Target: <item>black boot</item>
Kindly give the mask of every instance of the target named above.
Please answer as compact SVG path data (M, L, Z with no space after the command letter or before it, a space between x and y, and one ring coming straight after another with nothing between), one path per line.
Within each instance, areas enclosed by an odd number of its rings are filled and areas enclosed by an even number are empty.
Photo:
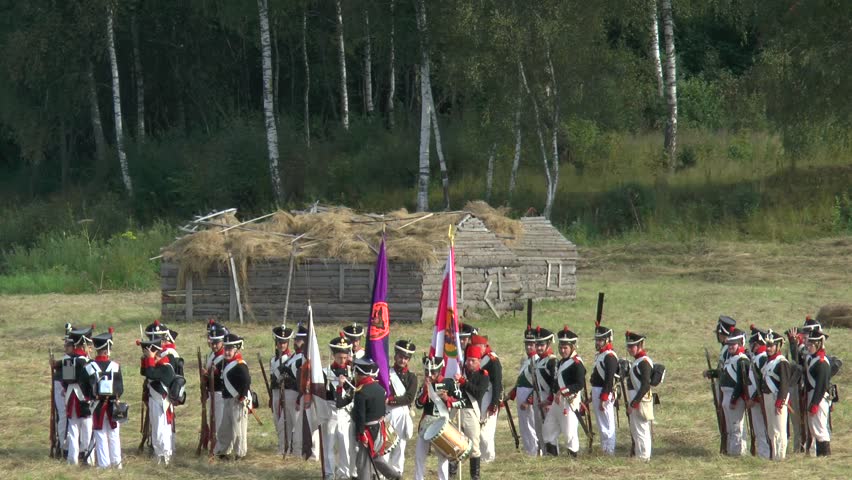
M573 458L577 458L578 453L575 451L568 450L569 455Z
M470 480L480 480L480 458L470 458Z
M545 455L552 456L558 456L558 449L557 445L546 443L545 446Z
M830 456L830 442L820 442L816 442L816 456L820 457L823 456Z
M450 461L448 467L448 474L450 478L456 477L456 476L458 472L458 466L459 466L458 462L454 462Z

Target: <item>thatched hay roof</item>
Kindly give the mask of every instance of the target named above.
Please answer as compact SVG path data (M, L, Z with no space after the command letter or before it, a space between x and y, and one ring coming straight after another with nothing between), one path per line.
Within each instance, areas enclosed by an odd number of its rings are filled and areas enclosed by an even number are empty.
M507 217L506 209L494 209L484 202L468 202L463 211L425 214L410 214L405 208L382 215L357 213L347 208L331 208L315 213L295 213L279 210L261 222L251 223L222 232L225 226L236 226L241 222L232 214L219 216L207 224L205 229L179 239L162 250L163 260L179 264L182 278L189 272L203 276L214 266L226 265L232 254L244 280L248 263L267 260L288 259L292 252L298 258L316 258L335 259L352 264L373 262L382 230L386 225L387 251L390 260L416 263L437 261L437 253L447 248L448 225L457 225L466 215L471 214L482 220L492 232L517 239L524 233L521 222Z

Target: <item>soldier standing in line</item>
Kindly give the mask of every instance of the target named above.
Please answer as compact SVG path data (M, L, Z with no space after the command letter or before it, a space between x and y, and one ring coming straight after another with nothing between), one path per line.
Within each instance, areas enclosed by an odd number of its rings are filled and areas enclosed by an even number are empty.
M472 444L470 459L470 480L480 480L480 438L481 434L480 413L482 406L482 398L490 385L487 372L481 369L480 359L485 355L485 348L480 345L468 345L465 351L464 375L460 374L455 375L455 389L450 392L441 390L439 394L440 398L445 401L449 409L460 409L461 419L460 429ZM458 462L450 462L449 471L451 477L457 474L458 468Z
M537 359L534 366L534 376L533 380L534 388L533 409L541 428L542 435L539 441L543 444L542 453L546 455L558 456L558 445L545 443L544 426L555 398L555 394L558 390L556 379L556 368L558 361L552 350L551 345L554 337L552 332L546 328L536 327L536 343Z
M250 390L251 380L248 366L243 359L240 351L243 345L243 339L233 333L228 333L224 339L224 366L222 372L222 378L224 383L223 400L224 405L221 432L221 442L217 442L215 452L220 460L229 460L229 455L233 452L236 461L242 460L247 453L247 434L248 416L252 408L252 399Z
M151 339L158 338L162 339L158 354L158 358L167 358L176 375L184 376L184 360L179 354L176 349L176 340L178 333L159 321L160 320L156 320L146 328L146 333ZM176 424L175 419L176 415L174 404L169 403L168 407L171 420L170 424L172 429L171 442L171 452L176 452Z
M299 380L302 374L302 368L305 368L305 352L308 333L307 327L300 324L297 329L294 340L294 353L285 363L285 375L292 376L293 385L292 390L294 394L288 393L292 388L286 386L285 398L290 395L295 395L293 416L287 417L296 419L293 423L292 452L303 456L304 451L309 447L311 454L304 459L319 460L320 450L319 446L321 425L310 425L310 416L306 416L306 410L310 408L309 396L301 394ZM307 447L303 445L303 426L305 422L309 424L307 428L311 431L311 446ZM291 380L284 381L289 385Z
M744 437L744 418L747 395L747 377L749 370L749 361L744 349L745 337L744 332L738 329L734 329L727 338L726 343L728 347L728 356L720 374L720 380L722 396L721 401L724 410L727 430L727 454L731 456L742 456L746 449L746 443Z
M755 451L760 458L771 459L771 452L768 438L760 386L762 382L762 369L767 361L767 349L765 339L766 332L752 325L750 329L749 346L750 368L748 374L748 407L751 413L750 417L754 434Z
M351 360L352 346L343 334L330 340L329 344L333 357L333 362L324 372L326 384L326 394L324 399L327 403L330 417L321 427L323 437L325 473L327 479L352 477L354 469L353 452L354 454L353 433L351 414L354 389L352 385L353 375Z
M543 427L544 440L549 450L558 449L559 445L559 436L564 434L568 452L572 457L576 457L580 447L578 428L581 421L580 417L582 404L580 395L584 387L586 370L582 360L576 351L578 336L566 326L558 333L559 351L561 358L556 368L556 388L554 400L547 414Z
M93 412L94 447L99 468L107 468L111 466L122 470L122 456L120 436L120 425L114 416L114 411L116 403L123 393L123 379L119 363L110 358L111 352L113 328L109 327L108 333L94 336L92 340L97 354L96 358L88 364L87 371L90 377L91 389L94 394L95 404Z
M352 414L352 420L359 445L357 457L357 479L362 480L370 480L376 472L389 479L396 480L402 478L387 462L384 455L390 448L385 418L387 393L376 380L378 373L378 367L374 361L368 358L363 358L355 361L355 385Z
M157 355L162 351L163 338L158 337L139 342L142 349L142 355L140 373L147 379L147 397L152 447L159 464L169 465L174 451L172 446L174 445L172 424L174 423L173 408L168 396L168 387L173 381L175 377L175 369L170 363L170 357Z
M806 373L806 384L808 427L812 438L815 443L817 456L827 456L831 455L829 417L831 406L831 397L829 392L831 375L831 366L829 358L826 356L825 343L828 337L821 329L812 329L808 335L807 348L809 355Z
M616 429L615 406L616 396L614 387L618 373L618 357L612 346L612 339L613 333L610 328L598 325L595 329L595 347L597 352L590 379L593 407L597 410L596 417L600 435L601 447L605 455L614 455L616 446Z
M81 463L85 465L92 464L91 459L85 456L90 447L92 428L91 405L92 393L86 368L90 361L89 353L93 328L73 330L68 334L73 350L62 358L62 380L65 393L63 412L67 420L67 434L66 438L67 460L69 464L76 465Z
M458 334L462 351L466 350L467 347L470 343L472 335L478 334L478 329L471 324L463 323L459 323L459 330Z
M361 340L365 333L364 327L356 323L346 326L341 330L348 342L352 347L352 359L359 359L363 358L366 352L361 344Z
M68 459L66 440L67 432L67 420L65 396L65 388L63 382L63 358L54 361L52 366L53 396L54 406L56 413L56 436L57 446L61 455L60 459ZM65 332L63 342L64 353L63 357L73 354L74 350L74 345L69 336L73 328L70 323L66 323L64 327Z
M773 460L782 460L786 459L787 439L787 420L788 410L790 365L782 353L783 341L783 336L769 329L765 337L767 352L767 358L762 368L761 374L761 389L764 409L767 419L767 432L770 442L771 456Z
M270 399L278 440L278 455L286 455L289 450L288 442L292 435L293 416L287 405L288 398L286 381L290 378L287 374L286 363L292 355L288 345L295 333L292 329L282 324L272 329L275 346L275 351L270 360L270 387L272 394ZM295 402L295 390L289 390L293 393L289 401ZM295 387L295 380L289 387Z
M509 399L515 401L517 406L517 419L524 451L529 455L538 456L538 440L536 430L536 416L534 408L530 408L533 398L533 367L538 358L535 344L536 340L534 331L528 327L524 334L525 355L522 361L515 385L508 394Z
M625 337L627 352L633 359L627 380L627 389L625 403L629 413L631 434L635 447L635 457L645 461L649 461L652 453L652 435L651 426L654 419L653 406L653 397L651 391L651 379L654 366L653 362L647 355L644 348L645 335L633 332L627 331Z
M388 462L401 476L404 470L405 450L408 440L415 434L411 411L411 407L417 393L417 379L415 373L409 370L409 362L417 347L409 340L398 340L395 345L394 364L389 374L391 393L387 400L388 412L388 421L398 435L399 439L398 445L391 451L388 457Z
M211 319L208 325L207 332L207 338L210 352L206 360L206 366L203 372L204 378L209 386L209 375L213 375L213 388L212 392L208 392L208 407L209 417L208 422L211 418L215 427L215 431L210 433L218 444L220 440L219 433L222 422L224 407L223 395L224 385L221 375L224 363L224 338L229 332L227 328ZM212 394L212 400L213 408L210 408L211 398Z
M474 333L470 338L470 345L481 345L484 349L484 354L480 360L480 366L487 373L490 385L482 399L480 417L481 430L480 441L481 461L488 463L493 462L496 456L495 449L495 437L499 408L502 402L503 388L502 365L500 359L492 350L486 338Z
M424 439L423 435L431 424L441 418L449 419L449 409L438 393L437 385L445 386L442 372L444 365L443 357L424 357L423 361L425 370L424 383L415 402L416 407L423 410L423 416L421 420L416 444L414 480L425 480L426 458L429 452L431 442ZM437 455L438 467L437 476L439 480L448 480L449 475L448 471L449 461L442 455Z
M791 408L788 415L793 427L793 438L794 452L804 452L811 449L811 444L806 445L808 432L802 432L802 426L807 424L807 419L802 419L801 415L806 415L807 407L802 403L805 387L805 379L809 355L807 347L808 334L815 329L821 329L821 325L808 315L802 327L798 328L794 327L787 331L789 355L791 369L790 404Z

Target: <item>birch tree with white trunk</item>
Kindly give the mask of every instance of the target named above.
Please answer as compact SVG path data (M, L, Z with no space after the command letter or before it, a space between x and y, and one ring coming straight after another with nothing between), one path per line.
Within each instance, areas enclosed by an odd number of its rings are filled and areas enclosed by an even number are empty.
M554 108L554 130L552 136L552 153L553 157L551 158L546 147L545 138L544 126L541 118L542 114L535 94L531 88L527 78L525 69L522 61L518 60L518 68L524 89L533 107L533 113L539 146L542 157L546 180L546 195L544 212L544 216L549 219L552 211L552 207L557 187L558 177L558 144L557 142L558 108ZM556 80L548 50L548 62L552 81ZM552 86L555 95L555 81ZM558 102L554 98L554 107Z
M396 78L395 43L395 0L390 0L390 19L389 48L389 86L387 107L388 111L388 123L391 130L395 127L395 100Z
M519 80L519 86L516 101L516 107L514 115L514 123L513 128L515 136L515 140L513 160L511 169L509 185L508 198L510 205L516 187L517 175L519 168L521 156L522 139L521 130L521 118L522 90L521 83Z
M304 134L306 146L309 150L311 147L310 119L310 66L307 48L307 11L303 9L302 16L302 23L301 38L303 57L303 63L305 72L304 89Z
M425 1L418 0L417 25L420 35L421 57L420 73L421 77L421 111L426 111L429 116L429 120L435 139L435 147L439 162L439 167L441 172L444 209L450 210L449 185L448 171L443 150L438 119L431 88L431 64L429 52L429 40ZM421 112L421 143L424 141L423 130L423 116ZM428 167L428 154L426 160ZM426 141L430 141L427 136ZM421 154L423 149L421 144Z
M431 91L429 87L430 69L429 58L425 36L425 9L424 0L418 0L417 25L420 35L421 58L420 71L420 85L421 103L419 160L417 198L416 208L418 212L428 211L429 207L430 147L431 139L432 103L428 96Z
M650 26L649 49L649 56L651 57L655 71L656 81L657 79L658 95L662 98L664 95L664 84L659 42L659 26L657 10L657 0L648 0Z
M133 12L131 19L131 29L133 48L135 85L136 91L136 113L137 117L136 130L136 136L138 141L143 142L146 136L145 115L144 77L141 59L140 38L136 12Z
M337 33L339 61L340 75L341 114L343 126L345 130L349 131L349 106L347 82L347 76L345 56L344 28L342 10L342 0L335 0Z
M112 80L112 91L116 144L123 184L129 197L133 197L133 186L129 171L128 162L124 146L124 141L122 117L120 87L119 75L115 45L114 30L114 9L109 7L107 17L107 30L108 52L110 61Z
M493 185L493 181L495 165L495 159L496 143L492 143L491 147L489 148L489 152L487 165L486 180L486 187L485 198L486 202L490 202L491 200Z
M269 25L268 6L267 0L258 0L258 9L259 13L261 45L264 118L266 131L268 151L268 161L273 191L276 201L283 202L283 190L279 170L279 161L278 138L273 95L272 55Z
M372 65L371 38L369 18L369 11L365 6L363 9L363 13L365 32L364 74L365 95L366 103L366 113L369 115L373 115L374 107L372 85Z
M674 26L672 10L672 0L662 0L661 14L663 22L666 57L665 80L665 97L667 105L667 117L665 131L664 148L667 156L669 172L673 173L676 166L677 138L677 105L676 54L674 36Z

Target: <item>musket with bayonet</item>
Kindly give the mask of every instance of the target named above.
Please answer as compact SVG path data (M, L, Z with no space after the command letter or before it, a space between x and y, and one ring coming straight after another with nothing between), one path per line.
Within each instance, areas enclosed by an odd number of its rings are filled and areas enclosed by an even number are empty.
M542 425L546 416L543 408L541 405L541 398L539 386L536 361L531 361L529 365L533 386L533 399L535 404L533 414L535 430L536 430L537 444L539 455L543 452L542 444L543 440ZM528 299L527 306L527 328L531 329L533 313L533 303L532 299Z

